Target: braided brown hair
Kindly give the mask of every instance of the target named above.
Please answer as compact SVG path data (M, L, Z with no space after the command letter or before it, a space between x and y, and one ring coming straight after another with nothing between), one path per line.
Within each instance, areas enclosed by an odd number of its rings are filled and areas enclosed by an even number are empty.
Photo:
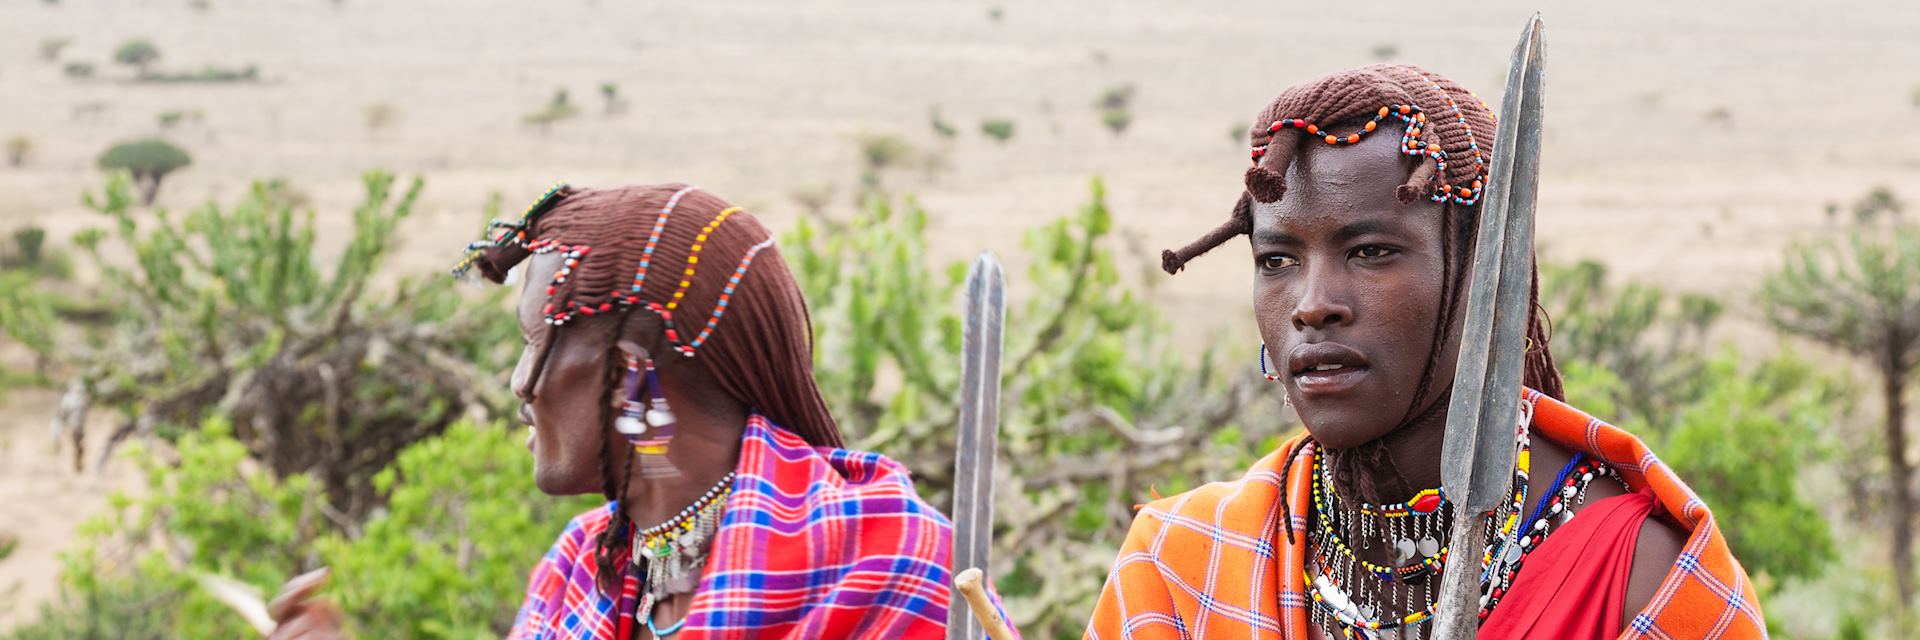
M567 260L547 290L547 329L532 336L538 356L532 367L538 377L568 321L582 316L613 315L622 321L586 325L593 330L575 337L604 344L607 396L601 404L602 429L611 433L626 363L617 344L627 313L659 313L678 354L700 360L725 393L816 447L843 447L843 437L812 375L812 323L799 287L766 228L752 216L714 195L680 183L589 190L559 185L539 200L519 222L496 222L497 236L476 244L455 273L475 269L488 280L503 284L509 271L536 252L559 251ZM603 591L618 595L625 572L619 560L627 554L629 523L623 511L613 507L612 520L598 539L599 583ZM616 473L615 455L602 441L600 456L604 496L611 502L624 498L630 473ZM633 456L627 455L624 466L629 472Z
M1254 203L1274 203L1285 197L1285 173L1303 144L1350 145L1397 119L1402 123L1402 153L1422 158L1395 192L1400 202L1411 203L1424 195L1442 203L1443 291L1428 362L1402 426L1445 410L1444 403L1431 401L1449 389L1432 389L1448 333L1459 311L1477 233L1478 208L1494 149L1495 118L1487 104L1455 81L1415 66L1379 64L1329 74L1286 89L1261 111L1249 133L1255 163L1245 172L1245 189L1226 221L1189 245L1162 253L1162 267L1170 274L1177 273L1192 259L1252 229ZM1384 451L1391 434L1343 453L1330 450L1340 485L1358 489L1369 502L1382 502L1383 490L1412 491ZM1538 302L1538 271L1534 270L1529 304L1535 309L1528 326L1523 383L1557 400L1565 394L1550 351L1548 325ZM1360 467L1378 467L1398 487L1378 487L1374 474L1360 473ZM1288 464L1312 439L1310 434L1287 453ZM1427 412L1416 414L1428 402Z

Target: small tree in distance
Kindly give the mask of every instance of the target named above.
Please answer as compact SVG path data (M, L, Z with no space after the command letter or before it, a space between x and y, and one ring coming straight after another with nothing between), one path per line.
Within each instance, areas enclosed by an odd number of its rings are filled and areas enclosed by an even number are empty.
M1912 464L1907 458L1904 396L1920 362L1920 229L1898 226L1888 229L1862 226L1842 240L1802 244L1790 249L1784 266L1765 280L1759 295L1769 322L1782 332L1803 336L1869 360L1881 379L1885 411L1884 436L1891 494L1892 561L1902 612L1912 606L1915 593L1913 558L1915 505Z
M187 152L161 139L151 138L143 140L115 145L102 155L98 163L101 169L127 171L141 190L142 204L151 206L156 197L160 184L167 175L191 164L191 158Z
M123 43L116 51L114 55L115 62L135 67L139 75L143 77L149 75L151 63L160 58L160 52L155 45L145 39L135 39Z

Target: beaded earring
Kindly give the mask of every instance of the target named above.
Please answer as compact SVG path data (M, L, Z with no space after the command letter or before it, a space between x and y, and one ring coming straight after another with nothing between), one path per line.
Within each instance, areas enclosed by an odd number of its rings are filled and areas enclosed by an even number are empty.
M658 381L658 377L651 360L628 355L626 359L627 372L623 386L626 392L621 415L615 422L615 429L629 441L638 456L643 477L654 478L678 476L679 472L666 456L669 444L675 434L676 419Z
M1268 351L1264 342L1259 345L1258 359L1261 372L1267 381L1274 382L1280 381L1281 377L1276 370L1269 367Z

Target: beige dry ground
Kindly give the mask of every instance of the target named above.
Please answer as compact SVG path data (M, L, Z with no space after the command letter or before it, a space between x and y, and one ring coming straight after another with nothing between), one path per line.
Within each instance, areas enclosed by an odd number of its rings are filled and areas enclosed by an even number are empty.
M959 257L985 247L1017 255L1020 230L1078 207L1090 176L1104 176L1139 273L1149 273L1149 254L1215 224L1237 193L1245 145L1234 135L1279 88L1319 73L1372 61L1384 49L1497 96L1508 49L1531 6L1547 6L1552 67L1540 236L1554 258L1600 258L1625 277L1726 295L1741 315L1754 282L1789 241L1828 230L1824 207L1882 183L1920 199L1920 4L1908 0L1544 3L1449 3L1078 0L635 2L604 0L344 0L171 0L17 0L0 5L0 138L31 137L35 150L24 168L0 168L0 231L32 223L66 233L100 223L79 205L79 194L101 182L93 160L113 141L161 133L193 152L195 165L166 182L161 205L179 209L236 195L254 178L287 177L313 197L323 234L338 239L365 168L384 167L429 179L421 211L406 228L396 266L414 271L440 267L471 234L488 193L503 192L513 207L557 179L592 185L685 179L730 197L783 228L800 209L791 194L831 184L846 208L862 133L894 133L942 157L947 168L929 176L913 169L888 177L932 210L941 256ZM47 391L10 393L0 420L0 528L23 537L17 556L0 562L0 629L54 588L54 552L67 546L74 522L103 508L108 488L133 484L131 472L77 476L48 460L44 427L54 401ZM1247 279L1244 259L1230 249L1153 288L1190 333L1253 342L1242 308ZM110 62L114 47L139 36L161 48L160 69L258 65L264 82L226 85L128 83L131 71ZM1139 87L1133 127L1117 138L1103 128L1093 102L1105 87L1126 83ZM586 113L543 134L519 123L562 87ZM978 123L993 116L1016 120L1016 137L999 145L979 135ZM623 116L603 115L597 87L612 81L631 104ZM936 138L927 122L934 106L962 131L953 142ZM160 132L157 113L198 110L204 120ZM378 102L398 114L388 129L370 131L366 110ZM92 61L99 70L91 81L64 77L64 61ZM43 39L71 38L58 63L38 58ZM1741 339L1757 346L1768 334L1750 330Z

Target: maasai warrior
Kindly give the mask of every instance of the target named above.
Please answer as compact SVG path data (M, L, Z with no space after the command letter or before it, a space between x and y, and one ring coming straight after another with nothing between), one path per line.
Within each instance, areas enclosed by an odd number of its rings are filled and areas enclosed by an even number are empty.
M1704 503L1635 437L1566 405L1536 301L1525 344L1504 346L1526 350L1523 400L1514 417L1520 448L1512 497L1496 515L1484 546L1454 551L1443 546L1454 523L1453 507L1440 492L1440 455L1480 201L1496 141L1494 117L1483 101L1449 79L1406 65L1376 65L1326 76L1286 90L1261 112L1251 133L1254 163L1230 220L1193 244L1162 255L1168 273L1231 238L1248 234L1252 248L1254 313L1262 336L1259 366L1282 389L1306 428L1235 481L1214 483L1142 507L1106 583L1086 636L1098 639L1428 637L1441 569L1447 561L1481 563L1481 638L1738 638L1765 636L1755 592Z
M519 639L943 638L949 601L951 524L916 494L906 469L882 455L844 450L842 436L811 375L811 323L800 290L768 231L753 216L710 193L683 184L584 190L562 185L538 201L518 223L496 223L497 236L476 245L461 266L499 283L520 266L527 281L518 312L527 345L511 380L530 431L537 487L552 495L601 493L608 503L574 518L534 571L509 638Z

